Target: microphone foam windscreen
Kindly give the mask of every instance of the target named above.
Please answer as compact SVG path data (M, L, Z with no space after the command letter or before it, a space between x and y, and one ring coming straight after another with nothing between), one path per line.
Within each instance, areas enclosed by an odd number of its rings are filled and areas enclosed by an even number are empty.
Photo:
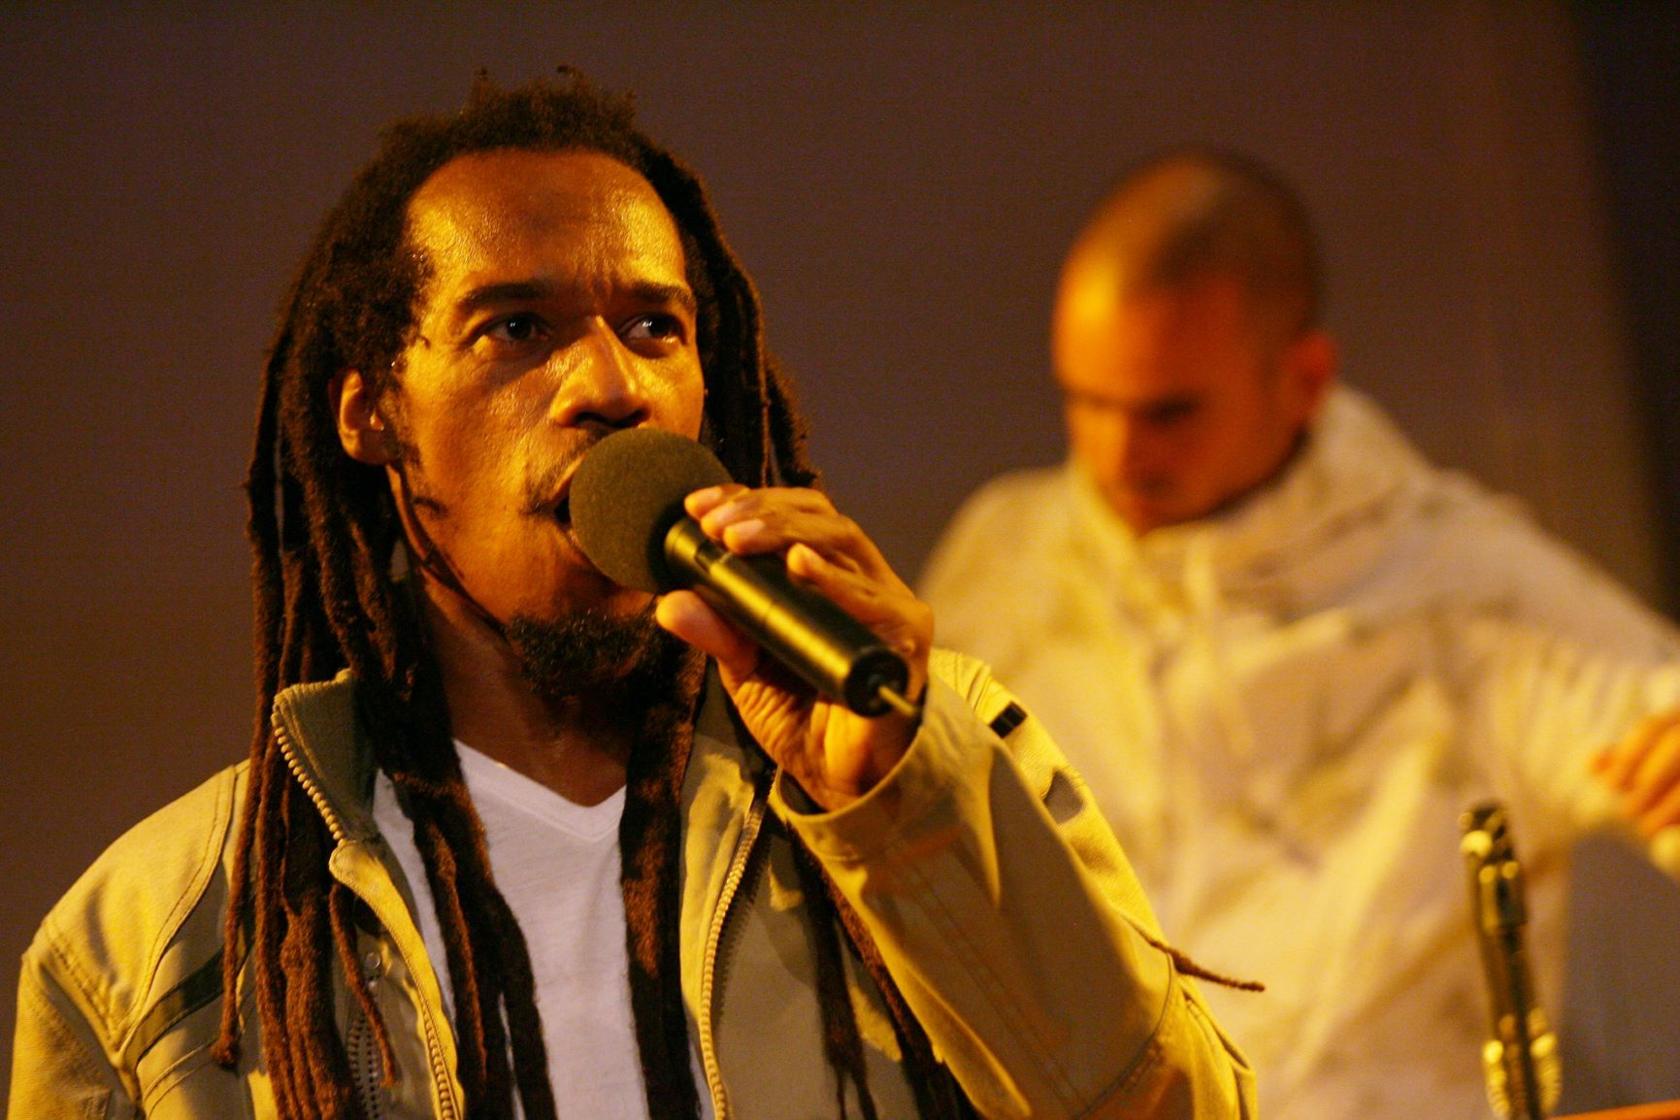
M731 481L729 473L707 447L678 434L649 428L632 428L613 433L587 452L574 475L568 495L573 532L588 560L618 584L651 592L670 590L662 584L664 539L671 526L684 515L682 500L691 491Z

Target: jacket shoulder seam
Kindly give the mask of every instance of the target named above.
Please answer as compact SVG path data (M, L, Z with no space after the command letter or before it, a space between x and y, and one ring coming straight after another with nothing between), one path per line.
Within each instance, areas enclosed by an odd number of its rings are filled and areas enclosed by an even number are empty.
M103 990L94 977L81 968L73 953L67 952L55 930L43 926L37 947L44 957L50 958L51 964L43 960L43 970L62 986L73 988L90 1010L98 1015L98 1024L89 1024L109 1038L110 1016L108 1003Z
M110 1070L101 1065L65 1019L62 1010L40 983L20 985L19 995L20 1011L26 1006L45 1032L49 1033L58 1046L61 1054L68 1053L78 1069L89 1082L111 1082ZM75 972L55 946L51 947L54 958L64 963L74 979ZM21 1054L13 1053L14 1066L25 1057ZM48 972L48 978L58 981L59 977ZM15 1085L18 1071L14 1067L13 1076ZM94 1024L88 1023L89 1028L97 1030ZM114 1090L107 1088L107 1096Z
M243 769L242 765L225 768L191 793L144 821L108 848L42 921L32 952L40 954L42 965L81 1006L114 1056L126 1056L137 1025L144 1021L156 1000L161 964L195 910L199 907L221 861L231 815L229 809ZM190 853L172 891L169 883L152 882L143 863L144 849L125 851L125 839L154 818L197 796L211 801L198 826L187 828L182 847ZM135 902L148 896L168 905L155 928L133 928L141 923L129 921L129 944L146 946L122 965L96 957L98 940L117 936L119 919L111 907L122 908L124 896L132 894ZM188 962L189 972L199 963Z
M232 794L238 783L239 767L229 767L215 777L215 797L210 826L204 830L202 848L194 872L173 908L162 923L147 956L149 974L145 993L138 1000L126 1033L131 1036L157 1001L153 998L157 966L170 944L193 911L200 903L226 848L228 833L232 825ZM125 1037L125 1047L130 1039Z

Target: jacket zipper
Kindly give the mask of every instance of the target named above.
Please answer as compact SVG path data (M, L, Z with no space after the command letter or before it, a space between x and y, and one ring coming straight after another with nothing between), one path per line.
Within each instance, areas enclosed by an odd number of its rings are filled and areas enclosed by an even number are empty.
M723 886L718 907L708 932L703 966L698 1028L702 1063L714 1109L714 1120L728 1120L730 1112L713 1039L714 1004L719 995L717 985L721 976L720 959L726 928L734 899L747 876L763 821L766 802L762 786L755 793Z
M367 1120L383 1120L385 1112L379 1086L381 1072L377 1047L374 1043L372 1027L364 1015L357 1014L352 1022L346 1047L358 1095Z
M336 845L344 843L347 837L336 815L331 809L330 804L318 785L299 760L295 745L283 724L278 719L273 722L276 739L289 769L316 807L328 829Z
M348 838L323 792L299 760L297 749L282 721L276 718L273 722L276 741L291 772L319 811L336 844L344 844ZM421 1000L415 1010L422 1028L428 1061L440 1110L440 1120L457 1120L453 1097L450 1091L447 1067L436 1033L435 1025Z

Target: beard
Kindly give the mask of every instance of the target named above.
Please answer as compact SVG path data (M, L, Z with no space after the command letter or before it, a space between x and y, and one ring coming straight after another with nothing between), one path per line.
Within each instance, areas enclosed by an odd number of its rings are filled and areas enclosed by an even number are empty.
M682 643L656 625L652 603L632 616L615 616L593 609L579 610L557 620L543 620L527 615L515 615L505 627L506 638L518 656L524 678L543 699L555 704L592 694L606 694L617 702L628 703L662 694L667 689L680 657Z

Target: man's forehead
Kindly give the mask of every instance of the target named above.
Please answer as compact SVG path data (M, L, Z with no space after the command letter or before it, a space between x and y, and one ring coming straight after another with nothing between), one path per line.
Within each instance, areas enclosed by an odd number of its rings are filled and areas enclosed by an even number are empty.
M1239 317L1252 311L1253 300L1246 280L1233 273L1211 269L1168 280L1157 276L1127 256L1108 253L1090 253L1069 261L1058 292L1061 309L1091 317L1185 315Z
M636 170L605 154L586 150L537 151L496 149L457 156L434 172L415 193L407 207L411 241L431 256L446 251L463 260L494 259L549 238L608 239L647 255L681 254L677 225L652 187Z
M1066 392L1119 407L1145 409L1208 397L1257 375L1260 359L1240 282L1213 276L1184 288L1156 288L1127 292L1116 286L1114 273L1089 276L1090 282L1065 285L1059 299L1052 346L1056 378Z

